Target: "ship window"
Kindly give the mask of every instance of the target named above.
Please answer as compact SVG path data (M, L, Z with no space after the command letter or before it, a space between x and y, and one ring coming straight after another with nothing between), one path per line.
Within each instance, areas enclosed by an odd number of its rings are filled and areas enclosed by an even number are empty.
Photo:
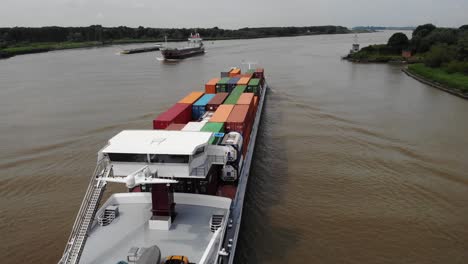
M150 154L150 162L153 163L189 163L189 156L187 155L174 155L154 154Z
M196 156L203 153L205 148L203 147L198 148L195 152L194 155L195 156Z
M138 154L118 153L108 153L109 159L114 162L147 162L147 155L145 154Z

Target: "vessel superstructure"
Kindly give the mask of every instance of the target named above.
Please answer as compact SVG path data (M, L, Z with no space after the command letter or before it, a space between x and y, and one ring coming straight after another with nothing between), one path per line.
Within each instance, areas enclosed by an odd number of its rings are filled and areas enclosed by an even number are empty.
M125 130L112 137L98 153L97 167L92 177L60 263L186 263L233 263L241 220L243 203L257 132L261 117L267 88L263 69L250 70L243 74L237 67L206 83L205 91L191 93L153 120L153 130ZM122 183L127 187L128 193L114 193L105 202L101 202L107 183Z
M194 34L191 34L189 38L186 46L180 48L176 48L165 46L160 49L162 55L165 60L178 60L193 56L202 55L205 53L205 48L202 39L198 33Z

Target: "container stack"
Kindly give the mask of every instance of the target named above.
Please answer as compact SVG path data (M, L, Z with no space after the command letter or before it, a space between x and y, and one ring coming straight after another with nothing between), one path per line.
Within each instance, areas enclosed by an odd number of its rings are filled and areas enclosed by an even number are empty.
M197 120L205 114L206 110L206 106L215 96L215 94L205 94L193 104L192 109L192 116L193 120Z
M220 78L214 78L205 84L205 94L215 94L216 92L216 85L220 80Z
M209 122L205 124L200 131L205 132L211 132L215 133L210 140L209 144L217 144L219 140L220 139L215 136L216 133L222 133L225 131L224 127L224 123L220 122Z
M153 121L153 129L164 129L168 127L171 123L180 124L186 124L191 120L192 116L192 105L188 104L181 103L177 103L165 112L161 114L155 119Z
M229 73L229 77L238 77L241 73L241 69L237 68L234 68L230 70Z
M214 78L206 83L204 92L193 92L189 94L165 112L159 115L153 122L153 129L212 132L213 136L210 140L210 144L218 144L222 139L222 133L237 132L243 136L243 147L242 151L244 156L249 143L252 128L259 102L259 96L264 83L264 69L260 68L249 70L243 74L239 68L234 68L227 72L221 72L221 78Z
M238 85L240 86L236 86L230 94L223 104L227 104L234 105L236 104L239 98L246 89L246 86L244 85Z
M227 97L228 97L229 93L225 93L221 92L223 93L218 93L207 103L206 107L206 111L216 111L219 106L219 105L223 104Z
M232 92L235 87L236 87L238 82L241 79L238 77L232 77L234 78L230 78L227 83L227 90L230 94Z
M153 129L165 129L173 123L178 124L186 124L192 120L192 106L199 98L203 96L204 92L192 92L185 97L176 104L170 108L165 112L160 114L157 118L153 120Z
M230 79L229 77L223 77L217 82L216 87L216 93L224 92L228 92L228 83Z
M185 125L184 126L181 130L184 131L195 131L193 132L201 131L201 129L208 123L203 121L201 122L189 122Z

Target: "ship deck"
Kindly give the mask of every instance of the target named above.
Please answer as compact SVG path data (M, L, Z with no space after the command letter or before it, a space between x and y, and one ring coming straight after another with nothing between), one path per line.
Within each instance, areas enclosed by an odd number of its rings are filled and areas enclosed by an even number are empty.
M175 198L177 215L169 230L154 230L149 228L148 221L151 217L151 193L134 193L132 194L115 194L104 204L102 209L109 205L118 205L120 215L108 226L97 225L91 230L82 254L80 263L110 263L114 264L120 261L126 261L129 250L133 247L148 247L156 245L160 248L162 259L171 255L183 255L188 257L191 262L198 263L201 258L214 234L210 229L209 222L213 214L227 214L230 203L229 199L213 196L175 193Z

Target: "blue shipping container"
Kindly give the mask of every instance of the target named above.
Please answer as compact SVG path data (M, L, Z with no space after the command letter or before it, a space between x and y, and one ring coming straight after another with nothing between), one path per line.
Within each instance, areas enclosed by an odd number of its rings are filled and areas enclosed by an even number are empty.
M192 109L192 116L193 120L197 120L205 114L206 110L206 106L208 103L216 94L205 94L198 100L193 104Z
M227 92L231 93L233 89L234 89L237 84L237 82L241 79L238 77L233 77L235 78L230 78L227 84Z

